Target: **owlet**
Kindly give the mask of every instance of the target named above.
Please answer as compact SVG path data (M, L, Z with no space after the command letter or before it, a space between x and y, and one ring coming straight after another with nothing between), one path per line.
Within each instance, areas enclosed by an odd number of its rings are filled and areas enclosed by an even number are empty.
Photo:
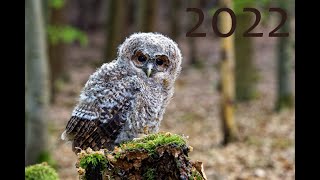
M137 137L142 134L156 133L164 114L165 109L173 95L174 91L174 83L181 69L181 62L182 58L180 50L175 42L169 38L158 33L135 33L128 38L118 47L117 58L111 62L103 64L99 69L90 76L81 92L79 100L73 111L64 131L60 137L64 140L71 141L73 151L77 153L79 149L85 149L89 147L95 150L105 148L112 150L114 146Z

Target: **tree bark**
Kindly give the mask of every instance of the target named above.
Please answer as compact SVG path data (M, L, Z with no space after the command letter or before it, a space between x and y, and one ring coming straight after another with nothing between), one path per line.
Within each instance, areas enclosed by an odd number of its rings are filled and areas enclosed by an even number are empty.
M230 142L238 140L238 133L236 125L234 118L234 98L235 94L234 75L234 66L235 62L234 51L234 35L221 39L221 86L222 90L221 105L221 117L223 129L224 137L223 142L224 146ZM219 16L219 22L220 28L222 33L228 32L231 27L231 19L228 13L221 13ZM232 7L232 0L221 0L220 2L222 7Z
M41 6L41 0L27 0L25 6L25 58L26 80L26 90L25 95L26 107L25 111L26 117L26 137L25 156L26 154L25 164L27 165L36 163L39 156L42 153L47 151L47 144L48 140L47 133L46 114L49 98L49 82L48 77L49 73L48 66L47 50L46 38L44 26L44 21Z
M51 98L49 102L54 103L56 92L57 91L56 82L59 80L66 80L67 76L65 68L64 60L65 54L65 49L66 45L62 42L58 42L57 44L53 44L49 42L49 55L50 75L50 79L51 85L50 83L51 91ZM61 9L50 8L49 23L50 25L55 26L61 26L65 25L65 19L63 9L64 11L64 7L60 8Z
M105 54L106 62L110 62L111 61L116 57L118 44L119 45L121 42L122 38L124 35L124 20L125 16L124 5L124 0L111 0L110 2L109 0L108 13L109 11L108 17L108 21L106 27L106 37L107 37L106 41L106 45Z
M147 0L139 0L139 4L138 9L139 7L138 18L138 30L144 32L153 32L155 29L155 24L157 12L157 4L158 4L157 0L151 0L153 1Z
M253 52L254 54L252 37L244 37L243 34L252 24L252 14L246 13L238 13L237 16L237 25L235 33L235 47L237 47L235 50L236 59L235 63L236 63L235 77L236 81L235 80L236 90L236 97L237 101L248 101L252 99L256 96L256 84L258 75L253 60Z
M291 15L289 14L285 23L279 31L282 32L289 32L289 37L278 37L277 42L277 61L278 65L277 70L277 95L276 108L275 106L276 111L280 111L285 108L290 108L294 106L294 100L293 96L292 83L290 77L292 65L291 67L291 54L292 52L290 38L290 23L289 25ZM288 13L291 13L289 9L290 5L288 1L280 1L279 4L280 8L287 9L288 9Z
M190 60L189 61L190 65L194 67L199 67L201 66L201 62L198 59L198 52L197 48L195 44L195 38L198 38L196 37L188 37L189 55ZM198 19L197 19L198 17L199 16L194 13L192 13L192 18L189 19L188 27L187 29L191 28L192 27L197 23ZM198 7L200 5L198 1L190 0L188 2L192 8L193 7ZM199 30L198 30L196 31L201 31Z
M197 56L196 58L197 54L197 49L195 45L195 41L194 38L196 37L189 37L188 41L189 51L190 65L195 66L193 67L197 67L198 63Z
M173 40L177 40L178 36L180 32L179 13L179 8L181 4L181 0L171 0L170 3L171 3L170 12L171 17L170 20L171 36L171 37Z
M77 5L81 12L79 14L77 20L78 27L85 31L90 32L88 31L93 31L97 29L101 22L99 22L99 12L102 4L103 4L101 0L93 0L89 1L85 0L78 0Z

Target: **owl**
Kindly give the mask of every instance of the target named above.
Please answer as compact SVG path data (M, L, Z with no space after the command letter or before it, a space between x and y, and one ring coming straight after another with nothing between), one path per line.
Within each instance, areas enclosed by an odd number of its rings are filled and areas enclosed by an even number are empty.
M177 44L169 38L159 33L134 33L129 37L118 47L117 58L109 63L105 63L92 74L82 90L77 104L74 109L64 131L61 136L61 140L71 141L73 151L77 153L82 149L86 149L89 147L94 150L105 149L111 150L117 145L125 141L131 140L144 134L157 133L166 108L174 93L174 83L181 70L181 66L182 56Z

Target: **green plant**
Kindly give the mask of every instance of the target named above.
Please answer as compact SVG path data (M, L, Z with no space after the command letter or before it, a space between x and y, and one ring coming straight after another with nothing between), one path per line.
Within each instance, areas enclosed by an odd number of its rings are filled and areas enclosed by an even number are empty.
M107 160L103 154L94 153L92 154L87 155L82 158L81 157L80 163L80 167L81 167L85 169L89 166L94 166L94 167L98 165L99 163L103 169L105 168L107 164Z
M82 46L86 46L88 43L88 39L86 34L82 31L74 27L68 25L62 26L53 25L49 25L47 29L49 41L52 45L55 45L59 43L71 43L75 41L79 41Z
M25 179L28 180L59 180L58 173L57 175L56 171L45 162L44 163L27 166L25 169Z
M259 1L253 0L234 0L233 2L233 6L232 10L233 10L235 14L239 14L244 13L243 10L243 8L255 8L260 9L258 8L263 8L272 2L270 1L272 0L257 0ZM216 7L216 6L209 9L208 12L212 17L216 11L222 7ZM265 10L260 12L262 12L262 14L264 14ZM269 11L267 10L266 10L267 13Z
M85 32L82 31L75 27L68 25L57 25L49 24L47 27L48 39L50 44L55 45L59 43L65 43L69 44L73 42L78 41L80 42L81 46L86 46L88 42L88 38ZM49 8L51 8L55 10L58 10L64 7L66 1L62 0L49 0Z
M63 0L50 0L49 3L49 7L53 8L54 9L58 9L62 8L65 4L65 1Z
M191 176L190 175L189 180L203 180L203 178L199 172L195 170L193 170Z

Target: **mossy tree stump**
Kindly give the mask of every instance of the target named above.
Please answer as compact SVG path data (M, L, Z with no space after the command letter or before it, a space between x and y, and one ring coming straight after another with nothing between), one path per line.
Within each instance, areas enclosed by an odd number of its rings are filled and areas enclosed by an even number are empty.
M103 150L97 151L93 151L89 148L78 153L78 161L76 165L81 179L92 180L100 179L107 180L112 179L119 180L124 179L135 180L172 179L170 180L180 179L187 180L192 179L199 180L206 179L201 162L191 162L187 154L192 151L192 147L186 145L186 141L184 137L169 133L159 133L146 136L146 137L121 144L120 147L116 147L113 151Z

